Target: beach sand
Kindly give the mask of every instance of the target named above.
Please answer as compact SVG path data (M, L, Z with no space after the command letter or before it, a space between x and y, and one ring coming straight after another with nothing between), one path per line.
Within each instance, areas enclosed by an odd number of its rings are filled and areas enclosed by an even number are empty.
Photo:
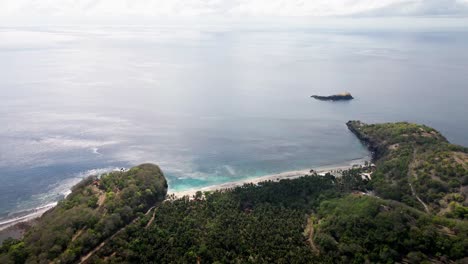
M55 206L58 203L52 203L30 211L32 211L33 212L26 215L10 219L0 222L0 232L9 228L19 223L28 222L32 220L36 219L43 215L46 212Z
M17 239L21 239L26 231L37 223L37 218L35 219L30 219L25 222L20 222L6 228L2 230L0 230L0 246L3 242L3 241L9 238Z
M313 170L319 175L324 175L329 172L336 176L340 176L337 172L353 168L355 166L364 165L365 161L369 161L369 159L359 159L344 165L333 165L301 170L284 172L276 174L267 175L259 177L253 178L248 178L236 181L230 182L199 188L190 189L181 191L173 192L169 191L167 195L173 195L179 198L185 196L193 196L199 191L204 192L209 191L224 190L229 189L249 183L257 184L261 182L268 181L279 181L285 179L293 179L302 177L311 174L311 170Z

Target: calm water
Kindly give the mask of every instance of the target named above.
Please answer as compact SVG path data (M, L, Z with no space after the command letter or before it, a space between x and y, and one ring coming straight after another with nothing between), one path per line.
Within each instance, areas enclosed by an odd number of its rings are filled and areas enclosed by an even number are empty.
M86 175L147 162L158 163L167 176L171 190L209 185L242 178L345 162L366 156L367 152L343 124L349 119L360 119L370 123L403 120L427 124L441 131L454 143L468 146L468 51L468 32L458 31L413 30L409 32L386 30L322 30L303 27L284 29L265 28L259 29L164 27L95 27L83 28L64 27L60 28L0 28L0 219L13 213L53 202L62 197L74 183ZM330 94L342 91L350 91L357 100L334 103L316 101L308 97L312 94Z

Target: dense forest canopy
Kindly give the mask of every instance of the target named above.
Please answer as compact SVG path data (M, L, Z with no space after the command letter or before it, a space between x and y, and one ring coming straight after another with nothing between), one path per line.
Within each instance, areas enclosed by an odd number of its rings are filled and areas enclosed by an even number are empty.
M327 174L321 177L314 172L297 179L249 184L227 190L199 193L191 197L166 196L167 184L159 168L149 164L141 165L126 172L116 172L87 179L75 187L72 194L40 219L39 224L30 230L22 240L6 240L0 249L0 263L43 263L47 262L74 263L280 263L454 263L466 263L468 259L467 170L468 152L466 148L450 144L440 133L429 127L407 123L393 123L370 125L350 120L347 127L373 151L373 163L344 171L338 176Z

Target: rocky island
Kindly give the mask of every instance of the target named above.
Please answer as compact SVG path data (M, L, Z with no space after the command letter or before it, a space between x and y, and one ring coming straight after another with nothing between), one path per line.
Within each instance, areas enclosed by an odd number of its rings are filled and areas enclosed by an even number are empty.
M310 97L323 101L340 101L351 100L355 98L348 92L344 92L344 93L337 94L329 96L325 96L313 95Z

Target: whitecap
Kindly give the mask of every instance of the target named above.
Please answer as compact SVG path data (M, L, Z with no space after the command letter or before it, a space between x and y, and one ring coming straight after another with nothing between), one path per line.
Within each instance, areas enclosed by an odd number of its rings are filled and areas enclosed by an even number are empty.
M99 148L95 147L93 148L91 148L93 154L95 154L100 156L103 155L99 152Z
M234 167L233 167L229 165L225 165L223 166L230 175L236 175L236 171L235 171Z

